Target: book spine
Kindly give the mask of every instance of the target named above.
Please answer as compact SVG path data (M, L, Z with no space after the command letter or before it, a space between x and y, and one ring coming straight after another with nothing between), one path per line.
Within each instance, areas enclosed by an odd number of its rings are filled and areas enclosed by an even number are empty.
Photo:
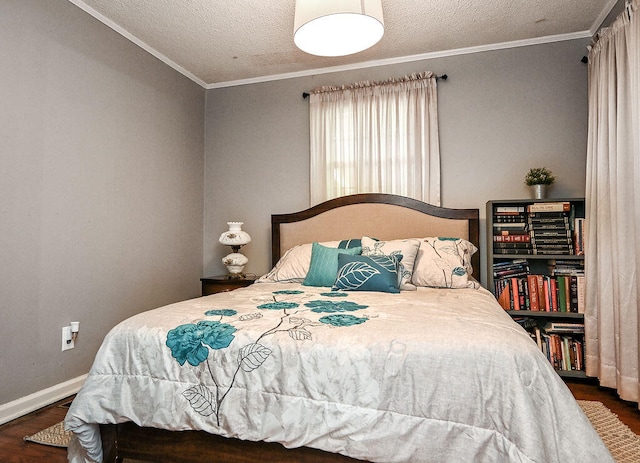
M527 280L529 292L529 302L531 311L540 311L539 301L538 290L538 285L536 275L528 275Z
M577 313L578 311L577 276L575 275L569 275L569 295L570 293L569 299L570 303L569 304L569 311L573 313Z
M556 312L558 311L557 290L557 284L555 279L551 278L550 279L550 290L549 290L551 298L551 311Z
M494 243L500 243L505 242L503 243L514 242L520 242L527 243L531 241L531 236L527 233L528 234L502 235L494 235L493 238Z
M550 312L551 310L551 294L550 281L549 277L544 276L543 279L543 285L544 303L545 311Z
M557 295L558 311L561 312L567 312L566 299L565 277L556 277L557 290L558 296Z
M494 209L494 214L497 213L522 213L526 210L524 206L495 206Z
M511 277L511 283L512 287L511 289L513 305L513 310L520 310L520 297L518 289L518 279L517 277L513 277L512 279Z
M585 313L586 298L585 281L585 276L577 276L577 283L578 305L578 313Z
M527 206L527 212L570 212L571 206L570 202L548 202L544 203L535 203Z

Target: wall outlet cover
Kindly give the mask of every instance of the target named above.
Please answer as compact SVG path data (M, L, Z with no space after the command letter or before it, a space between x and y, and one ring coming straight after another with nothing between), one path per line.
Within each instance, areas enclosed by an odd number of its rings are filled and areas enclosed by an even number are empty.
M62 332L61 349L63 351L69 350L74 348L74 341L72 338L71 326L66 326L62 328Z

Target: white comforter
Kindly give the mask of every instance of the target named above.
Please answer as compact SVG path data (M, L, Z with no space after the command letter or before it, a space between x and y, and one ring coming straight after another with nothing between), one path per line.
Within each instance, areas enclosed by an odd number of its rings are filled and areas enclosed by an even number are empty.
M98 424L131 421L146 426L175 430L198 429L228 437L279 442L288 447L308 446L375 462L599 462L614 461L570 393L526 333L507 316L488 291L481 289L426 289L398 294L351 292L335 297L325 288L307 287L295 284L259 283L243 289L182 302L134 316L115 327L106 337L88 377L67 415L66 427L75 433L68 452L70 462L102 461Z

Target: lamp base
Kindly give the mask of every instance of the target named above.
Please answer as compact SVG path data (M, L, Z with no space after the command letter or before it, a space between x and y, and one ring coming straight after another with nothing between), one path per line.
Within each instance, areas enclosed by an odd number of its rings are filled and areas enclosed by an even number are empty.
M222 262L226 267L228 271L228 278L233 279L244 278L244 274L242 272L244 267L249 260L243 255L239 253L234 252L226 256L222 260Z
M233 280L239 280L247 278L245 273L229 273L226 275L226 279Z

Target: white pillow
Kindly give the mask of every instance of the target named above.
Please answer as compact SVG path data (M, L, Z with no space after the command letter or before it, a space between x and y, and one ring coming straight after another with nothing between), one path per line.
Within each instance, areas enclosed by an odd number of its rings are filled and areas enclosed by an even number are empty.
M289 282L302 283L308 273L310 266L312 251L312 242L295 246L285 252L276 264L271 271L259 278L256 282ZM326 247L338 248L340 241L332 241L319 243Z
M420 240L420 248L417 255L412 278L412 283L417 286L448 288L477 288L479 283L471 277L473 271L471 264L471 256L478 250L473 244L466 240L458 238L428 237Z
M401 290L414 290L417 288L411 283L415 260L420 246L420 241L416 239L393 240L387 241L378 241L366 236L361 239L362 249L362 255L369 256L380 255L391 256L401 254L403 257L399 266L399 285Z

